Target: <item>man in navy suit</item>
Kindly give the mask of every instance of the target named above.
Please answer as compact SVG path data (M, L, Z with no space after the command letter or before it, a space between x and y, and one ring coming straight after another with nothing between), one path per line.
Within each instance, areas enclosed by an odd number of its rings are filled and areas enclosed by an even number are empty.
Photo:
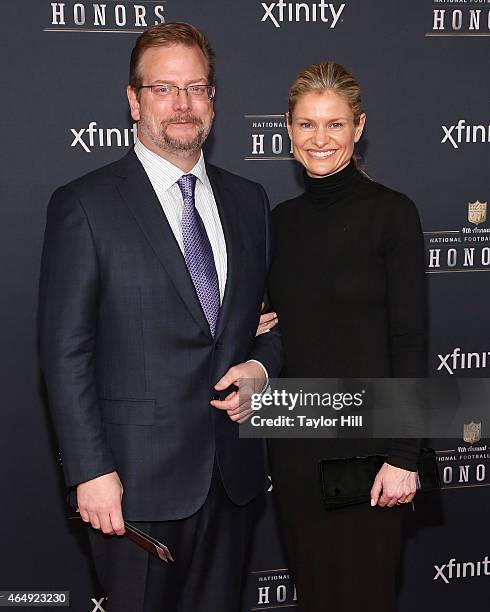
M237 423L251 411L235 390L243 379L254 379L258 389L281 368L281 344L277 328L256 337L269 260L269 210L263 187L204 162L201 148L214 120L214 55L204 35L190 24L168 23L152 27L139 37L131 56L128 96L132 117L138 124L138 142L126 156L55 191L48 209L40 282L40 333L41 361L67 485L76 495L78 509L88 528L96 570L108 597L108 611L229 612L240 609L240 591L252 530L265 487L262 445L258 440L239 440ZM170 547L176 563L166 565L125 538L123 520L130 521Z

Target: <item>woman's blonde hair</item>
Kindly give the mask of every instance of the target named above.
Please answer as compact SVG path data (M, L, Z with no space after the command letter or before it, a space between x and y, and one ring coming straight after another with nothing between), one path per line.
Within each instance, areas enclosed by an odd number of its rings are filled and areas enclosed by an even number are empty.
M348 104L353 114L355 126L359 125L360 117L363 112L361 102L361 91L358 83L350 72L340 64L331 61L312 64L300 72L290 87L288 104L289 108L288 119L291 122L294 110L299 97L306 93L315 92L319 93L330 90L342 96ZM364 166L360 156L355 152L353 156L356 167L365 174Z

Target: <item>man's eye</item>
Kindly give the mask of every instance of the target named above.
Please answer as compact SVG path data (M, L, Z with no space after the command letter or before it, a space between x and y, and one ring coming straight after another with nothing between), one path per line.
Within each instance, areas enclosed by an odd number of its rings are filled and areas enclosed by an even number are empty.
M169 94L171 90L170 86L166 85L159 85L155 87L156 94L157 93L163 95Z

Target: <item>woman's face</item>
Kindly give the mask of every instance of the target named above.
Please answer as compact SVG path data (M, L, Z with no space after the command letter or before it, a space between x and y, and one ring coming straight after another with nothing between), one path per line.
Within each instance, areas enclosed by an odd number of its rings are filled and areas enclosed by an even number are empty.
M309 176L316 178L326 176L340 171L348 164L353 153L354 143L358 142L361 136L366 118L364 112L360 117L359 124L355 127L353 113L347 101L339 94L331 90L327 90L323 92L309 92L302 95L297 99L293 114L288 123L288 130L293 146L293 151L295 159L304 166Z

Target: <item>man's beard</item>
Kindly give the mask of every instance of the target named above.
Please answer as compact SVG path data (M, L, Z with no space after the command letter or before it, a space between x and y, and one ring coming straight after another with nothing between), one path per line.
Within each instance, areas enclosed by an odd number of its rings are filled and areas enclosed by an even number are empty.
M185 157L186 155L200 150L206 139L209 133L211 125L205 126L203 120L192 115L176 115L169 119L161 122L158 132L154 131L149 123L142 117L139 123L143 132L158 148L171 153ZM173 138L168 135L167 128L171 123L183 121L192 123L198 127L197 132L194 138L190 140L182 140L178 138Z

